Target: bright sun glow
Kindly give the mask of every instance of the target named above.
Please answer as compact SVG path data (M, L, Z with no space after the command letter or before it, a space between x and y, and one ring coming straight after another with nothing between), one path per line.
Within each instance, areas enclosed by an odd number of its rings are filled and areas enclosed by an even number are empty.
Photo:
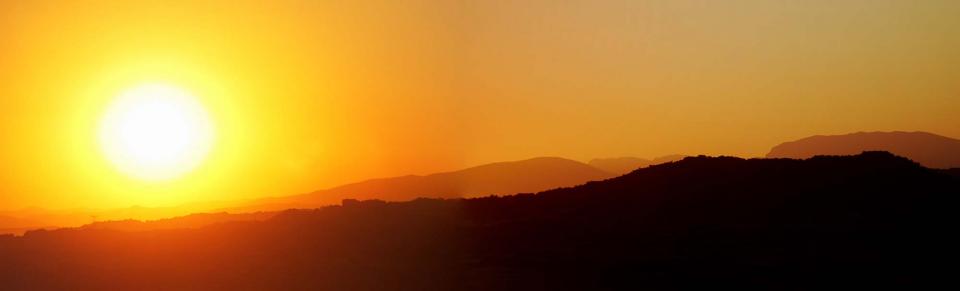
M148 181L165 181L179 177L197 167L211 149L214 135L211 121L201 104L185 90L172 86L161 84L148 84L135 87L123 92L108 109L100 125L99 140L102 151L121 171L136 178Z

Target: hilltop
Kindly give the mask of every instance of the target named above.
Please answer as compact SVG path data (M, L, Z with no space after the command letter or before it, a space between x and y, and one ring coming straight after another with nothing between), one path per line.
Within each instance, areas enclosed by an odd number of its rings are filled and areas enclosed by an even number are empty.
M344 199L376 199L388 201L402 201L420 198L450 198L473 197L543 191L555 188L573 186L590 181L606 179L616 175L601 170L581 162L557 157L540 157L525 160L493 163L450 172L444 172L422 176L418 175L373 179L299 195L260 199L249 203L245 206L228 209L232 212L241 211L273 211L294 208L313 208L338 204Z
M29 232L23 237L0 237L0 280L8 290L79 289L86 290L147 289L318 290L538 290L669 289L733 287L784 288L865 287L915 287L937 281L944 254L953 247L947 239L956 219L951 202L960 190L960 179L885 152L870 152L852 156L821 156L805 160L716 157L694 157L641 169L617 178L532 194L466 199L419 199L407 202L357 201L311 210L289 210L263 221L232 222L193 229L173 229L131 232L106 229L71 229Z
M863 132L841 135L818 135L780 144L772 148L766 157L771 158L807 158L818 155L851 155L866 151L886 151L908 158L928 167L935 168L955 168L960 167L960 140L925 132L897 132Z

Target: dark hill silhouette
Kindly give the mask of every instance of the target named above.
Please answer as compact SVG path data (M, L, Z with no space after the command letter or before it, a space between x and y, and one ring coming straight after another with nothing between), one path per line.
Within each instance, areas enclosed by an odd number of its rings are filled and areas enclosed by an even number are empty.
M122 208L94 209L78 208L70 209L52 210L33 207L12 211L0 212L0 234L8 233L19 234L31 229L77 227L99 221L110 221L115 225L120 220L127 220L132 221L137 220L162 222L172 217L182 216L188 213L200 212L224 207L224 204L205 202L179 206L165 207L150 207L134 206ZM242 216L205 216L208 217L237 218Z
M952 169L947 169L943 170L943 172L956 177L960 177L960 168L950 168Z
M806 160L691 157L681 161L652 166L612 179L534 194L466 199L418 199L410 202L354 201L314 210L288 210L266 221L225 223L196 229L128 232L98 229L71 229L29 232L22 237L0 236L0 282L4 290L604 290L755 288L770 289L922 289L949 277L947 252L956 248L950 239L956 218L953 199L960 191L960 179L880 151L852 156L824 156Z
M560 158L542 157L519 161L494 163L452 172L440 173L423 176L410 176L376 179L350 184L306 194L286 197L259 199L254 201L236 202L200 203L169 207L151 208L138 206L114 209L78 209L66 211L53 211L41 209L33 209L11 212L0 212L0 234L7 233L20 234L31 229L81 226L97 220L107 220L94 224L99 228L141 229L168 228L190 221L184 225L195 227L213 223L247 219L251 216L234 214L265 211L270 212L294 208L313 208L337 204L343 199L378 199L392 201L412 200L419 197L434 198L451 198L540 191L580 184L589 181L609 178L615 175L576 161ZM182 216L187 213L210 212L228 212L233 214L219 213L194 215L165 219L169 217Z
M660 157L650 160L641 158L631 157L605 158L600 158L589 161L589 165L604 171L620 175L628 173L639 168L675 161L686 157L682 155L669 155Z
M17 234L25 232L26 230L38 228L42 227L41 223L36 222L32 220L26 219L10 216L4 215L0 215L0 234L11 233L15 233Z
M214 224L238 221L262 221L271 218L279 212L261 212L232 214L223 212L219 213L200 213L177 217L162 219L145 221L129 219L124 220L102 221L92 223L81 226L82 229L114 230L133 231L141 231L170 229L197 228Z
M859 153L863 151L887 151L913 160L925 166L933 168L947 168L960 167L960 140L924 132L860 132L851 134L826 136L813 136L775 146L767 155L768 158L807 158L817 155L850 155Z
M0 234L10 233L17 234L21 234L27 230L43 228L74 227L91 222L91 215L86 215L74 213L55 213L43 209L35 208L28 208L14 211L6 211L0 212Z
M259 211L272 211L293 208L313 208L337 204L344 199L376 199L388 201L401 201L419 198L454 198L542 191L555 188L572 186L595 180L610 178L613 174L602 171L580 162L556 157L543 157L519 161L493 163L457 171L420 176L414 175L369 180L305 194L286 197L260 199L243 207L224 209L230 212Z
M599 158L588 161L589 165L607 172L618 174L624 174L636 169L651 165L651 161L646 159L634 157L620 157L616 158Z

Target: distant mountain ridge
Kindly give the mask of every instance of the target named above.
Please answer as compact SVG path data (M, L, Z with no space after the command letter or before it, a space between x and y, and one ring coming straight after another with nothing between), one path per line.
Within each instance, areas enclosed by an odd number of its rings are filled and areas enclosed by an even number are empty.
M240 213L234 214L221 212L219 213L198 213L182 216L162 219L142 221L130 219L122 220L100 221L81 226L80 229L136 231L142 231L172 229L182 229L197 228L220 223L231 222L258 221L263 221L273 217L280 212L266 212Z
M420 198L455 198L510 194L528 192L537 192L554 188L574 186L585 182L610 178L617 174L603 171L581 162L557 157L540 157L526 160L492 163L456 171L439 173L422 176L414 175L375 179L349 184L305 194L283 197L259 199L243 207L227 209L232 212L241 211L272 211L293 208L312 208L338 204L344 199L402 201Z
M780 144L772 148L766 157L771 158L789 158L800 159L812 157L818 155L853 155L865 151L887 151L913 160L927 167L944 169L960 167L960 140L925 132L907 132L896 131L892 132L863 132L841 135L818 135Z
M314 208L339 204L344 199L377 199L389 201L401 201L419 198L453 198L511 194L525 192L537 192L562 187L574 186L585 182L610 178L619 175L601 170L581 162L557 157L539 157L524 160L492 163L454 171L420 176L414 175L373 179L300 195L266 198L243 202L222 202L220 206L191 207L195 209L207 209L178 214L176 207L155 208L133 207L108 210L91 210L49 211L41 209L5 212L0 213L0 234L7 233L18 234L30 229L60 227L73 227L125 229L161 229L176 225L188 225L195 227L224 221L252 219L249 213L278 211L295 208Z
M651 160L634 157L601 158L594 159L588 162L589 165L608 172L620 175L629 173L640 168L683 159L686 155L669 155L656 158Z
M573 186L592 181L604 179L627 173L642 167L682 159L681 155L670 155L651 160L632 158L594 159L588 164L558 157L540 157L517 161L492 163L455 171L421 176L413 175L368 180L295 196L260 199L246 206L223 209L229 212L198 213L162 219L146 220L129 219L100 221L84 225L80 228L91 229L134 230L139 231L163 229L193 228L225 222L265 220L286 209L307 209L339 204L345 199L366 200L404 201L419 198L460 198L495 194L500 195L538 192L556 188ZM624 161L615 174L598 168L594 165L603 160ZM634 159L642 161L640 165Z

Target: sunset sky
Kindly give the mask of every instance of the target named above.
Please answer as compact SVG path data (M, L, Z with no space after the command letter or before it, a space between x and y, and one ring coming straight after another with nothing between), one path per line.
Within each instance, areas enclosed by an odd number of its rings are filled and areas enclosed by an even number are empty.
M453 170L472 165L542 156L560 156L584 161L598 157L692 154L761 156L778 143L812 135L888 130L925 131L960 138L960 1L518 1L297 1L0 1L0 209L152 206L294 194L369 178ZM209 152L190 173L165 181L140 180L116 168L97 140L102 121L119 95L140 85L158 83L173 86L193 95L209 117L214 132Z

